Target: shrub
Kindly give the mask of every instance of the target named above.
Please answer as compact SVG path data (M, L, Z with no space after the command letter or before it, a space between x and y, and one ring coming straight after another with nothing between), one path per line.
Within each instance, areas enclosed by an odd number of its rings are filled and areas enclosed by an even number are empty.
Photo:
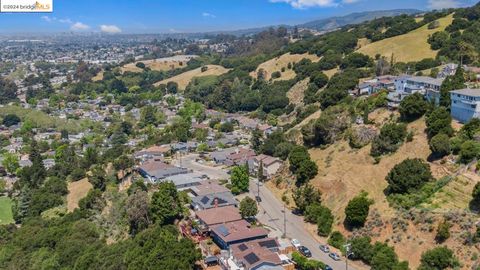
M480 155L480 143L473 141L468 141L464 142L461 146L459 154L460 156L460 162L464 163L468 163L474 159L479 157Z
M404 124L389 123L384 125L381 129L380 134L374 139L372 143L371 154L373 157L378 156L394 152L400 147L404 140L407 134L406 125Z
M427 105L428 105L423 96L419 93L415 93L404 98L400 103L399 107L399 111L403 120L410 121L417 119L425 114L427 110Z
M450 230L451 224L446 220L442 221L444 222L439 223L437 230L436 236L436 240L441 243L448 239L450 236Z
M433 155L438 157L442 157L449 154L450 152L450 138L445 134L441 133L436 135L432 137L429 143L430 149L431 150Z
M420 159L406 159L398 164L394 166L387 176L386 179L389 185L388 190L389 193L401 193L399 194L409 193L413 190L419 189L426 183L434 179L431 173L429 164Z
M338 231L334 231L330 236L328 240L328 244L338 249L343 249L346 242L346 240L344 236Z
M421 259L421 263L418 269L421 270L438 270L457 267L459 264L458 260L455 256L452 250L446 247L436 247L430 250L429 250L422 254Z
M276 79L281 77L281 72L277 71L276 71L272 73L271 76L272 79Z
M363 227L368 216L369 210L370 205L373 204L373 201L367 198L367 192L363 192L351 200L350 200L345 210L346 217L345 220L346 224L351 227Z

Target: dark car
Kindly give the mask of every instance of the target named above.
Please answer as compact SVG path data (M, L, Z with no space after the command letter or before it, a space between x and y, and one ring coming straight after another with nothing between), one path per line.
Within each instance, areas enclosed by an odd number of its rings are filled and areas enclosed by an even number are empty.
M262 200L260 196L255 196L256 201L258 202L262 202Z
M304 246L299 246L298 249L299 252L306 257L312 257L311 251L306 247Z
M325 270L333 270L333 268L331 266L327 265L326 265L324 269Z
M300 209L296 208L292 210L292 214L299 216L302 215L302 211Z

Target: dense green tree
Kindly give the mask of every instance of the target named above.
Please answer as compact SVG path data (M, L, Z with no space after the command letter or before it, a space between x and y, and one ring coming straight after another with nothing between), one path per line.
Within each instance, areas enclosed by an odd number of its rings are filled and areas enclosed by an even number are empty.
M345 223L352 228L357 227L363 227L365 223L368 216L370 206L374 202L366 197L369 195L365 192L361 193L349 201L345 210Z
M420 188L426 183L434 179L431 173L429 164L420 159L406 159L398 164L394 166L387 176L386 179L389 185L388 188L388 192L393 193L401 193L399 194L409 193Z
M293 197L297 209L303 213L309 205L315 204L316 203L320 204L321 202L321 195L322 195L320 191L310 184L306 184L294 190Z
M88 176L88 180L92 185L95 189L100 189L98 190L104 191L106 187L108 179L107 178L105 171L101 166L102 165L96 165L93 169L92 168L91 175Z
M388 123L381 128L380 133L372 142L372 146L370 154L373 156L379 156L390 153L395 152L401 145L405 139L407 133L405 124Z
M249 190L249 175L247 170L245 166L235 166L231 171L231 175L232 193L237 194L245 192Z
M430 149L431 150L433 155L438 157L442 157L449 154L451 150L450 147L450 138L445 134L441 133L432 137L429 143Z
M452 118L450 114L445 107L437 107L427 116L426 120L427 130L427 134L432 137L440 133L443 133L449 136L453 135L454 131L451 125Z
M130 195L127 199L126 204L126 212L128 219L130 227L130 234L134 235L145 229L149 226L150 222L149 211L148 199L148 195L146 191L141 190L137 190L137 191Z
M2 124L8 127L15 125L21 122L20 116L19 118L16 114L8 114L6 115L5 115L2 121Z
M421 270L438 270L457 267L459 264L458 260L455 256L452 250L446 247L436 247L423 253L421 257L421 263L418 269Z
M158 190L153 195L151 201L150 211L150 215L155 223L162 225L169 224L173 224L174 220L180 217L183 212L183 207L182 202L178 194L177 190L175 186L172 182L163 182L158 185Z
M448 109L449 109L451 105L450 92L451 91L465 88L465 80L463 67L459 65L457 69L455 74L452 76L447 76L443 82L440 89L440 106L442 106Z
M428 105L423 96L419 93L414 93L416 94L409 95L403 99L400 103L399 107L399 111L403 120L410 121L414 120L422 116L426 113Z
M308 159L301 163L300 167L296 170L295 174L296 176L296 182L297 186L303 185L304 184L315 177L318 173L318 168L317 164L313 161L309 159Z
M16 84L12 81L5 78L0 77L0 104L6 104L13 101L17 100L17 88Z
M314 202L306 207L305 214L305 220L309 222L316 223L317 225L317 231L318 235L325 237L331 233L334 220L334 217L330 209L321 205L320 203Z
M477 158L480 157L480 143L474 141L469 140L462 143L459 154L460 156L459 160L463 163L468 163Z
M257 204L255 200L248 196L245 197L245 198L241 200L239 209L241 214L243 218L247 218L254 217L258 214L258 209Z
M338 249L342 249L346 242L346 239L341 232L337 231L334 231L330 236L328 239L328 244Z

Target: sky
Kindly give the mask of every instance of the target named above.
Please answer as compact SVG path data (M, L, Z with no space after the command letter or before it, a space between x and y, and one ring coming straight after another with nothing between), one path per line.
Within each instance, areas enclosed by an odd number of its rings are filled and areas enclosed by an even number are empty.
M294 25L313 20L363 11L408 8L427 10L468 6L475 4L475 0L53 0L53 13L28 13L24 14L0 13L0 33L40 33L63 32L101 32L114 34L119 33L161 33L202 32L225 30L235 30L282 24Z

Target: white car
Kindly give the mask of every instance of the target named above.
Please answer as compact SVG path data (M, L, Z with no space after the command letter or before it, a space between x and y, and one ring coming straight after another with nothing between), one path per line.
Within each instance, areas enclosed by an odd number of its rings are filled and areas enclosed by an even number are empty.
M291 243L297 250L301 245L300 241L296 239L292 239L291 242Z

